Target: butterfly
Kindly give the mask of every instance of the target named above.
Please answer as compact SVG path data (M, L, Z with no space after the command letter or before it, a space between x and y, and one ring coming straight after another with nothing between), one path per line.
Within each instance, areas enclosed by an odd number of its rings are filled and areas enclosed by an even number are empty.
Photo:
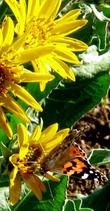
M65 139L62 144L61 144L58 146L45 158L44 159L41 165L42 172L48 172L46 171L54 172L66 175L70 177L72 180L72 178L76 178L79 180L88 180L97 182L101 183L105 183L107 180L106 176L101 173L101 172L95 169L96 168L92 166L89 161L86 154L82 148L76 143L77 141L81 136L82 131L74 130L69 133L69 134Z

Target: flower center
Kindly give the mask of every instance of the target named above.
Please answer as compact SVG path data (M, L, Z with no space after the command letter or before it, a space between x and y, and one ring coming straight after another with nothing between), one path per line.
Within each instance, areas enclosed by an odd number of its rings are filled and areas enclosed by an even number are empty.
M26 45L33 45L31 46L35 45L34 46L42 45L46 43L48 43L49 39L49 38L51 35L51 30L52 30L54 26L54 22L53 21L49 21L47 22L45 18L40 18L36 19L35 16L28 24L27 28L26 29L27 34Z
M43 154L42 147L41 149L40 145L34 146L34 145L30 147L28 152L24 159L22 160L18 160L18 163L19 169L21 173L33 173L37 171L39 171L40 167L40 160Z
M12 74L13 76L13 74L10 68L3 66L5 65L0 64L0 94L6 94L8 91L10 82L14 81L13 80Z

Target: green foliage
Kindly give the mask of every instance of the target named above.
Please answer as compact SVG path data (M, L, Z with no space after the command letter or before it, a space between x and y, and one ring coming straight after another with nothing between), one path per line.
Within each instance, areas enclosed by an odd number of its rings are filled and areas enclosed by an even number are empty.
M99 103L101 99L106 93L108 89L110 82L110 78L108 73L103 73L101 74L97 74L94 78L90 79L86 79L82 80L83 79L77 79L75 83L70 82L60 83L60 84L57 88L57 89L52 90L52 92L45 101L44 107L44 111L41 115L44 121L45 127L50 124L54 122L59 122L61 128L73 126L74 122L81 118L82 114L83 115L91 109L97 104ZM52 114L48 116L48 113Z
M56 183L51 181L47 182L45 182L46 188L47 188L47 192L45 193L42 201L38 201L36 198L32 193L28 192L27 193L16 206L12 208L12 210L17 211L27 210L28 211L32 210L33 211L35 210L40 211L61 211L63 207L65 199L65 194L67 183L67 177L62 176L61 179L60 183ZM1 209L0 211L2 211Z
M92 164L96 164L101 165L109 164L110 162L110 150L108 149L94 149L92 153L91 154L89 159Z
M83 207L87 207L91 208L95 211L109 211L110 209L110 183L109 183L102 189L96 190L95 192L88 197L83 200Z
M88 208L82 208L82 201L81 200L77 200L71 201L73 200L68 200L66 203L64 211L71 211L69 210L74 211L94 211L92 209Z

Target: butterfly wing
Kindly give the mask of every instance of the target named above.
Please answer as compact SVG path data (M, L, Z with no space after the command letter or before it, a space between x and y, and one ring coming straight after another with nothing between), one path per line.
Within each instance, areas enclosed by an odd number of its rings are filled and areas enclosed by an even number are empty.
M44 161L42 164L42 168L44 172L49 171L58 173L67 175L75 178L84 179L102 181L102 180L105 181L105 176L104 176L92 166L91 165L88 160L86 156L85 157L85 152L75 143L73 144L67 148L63 149L63 151L60 151L60 154L57 150L56 154L57 152L56 156L53 152L52 157L50 156L44 160Z
M103 175L90 164L89 161L81 157L77 157L72 159L71 160L71 161L66 162L63 167L61 171L62 174L65 174L74 178L76 177L77 178L87 180L85 179L92 180L105 181L106 179L107 178Z
M72 160L77 157L81 157L86 159L87 158L84 151L83 151L75 142L70 145L66 146L65 145L61 146L57 149L54 149L50 155L49 153L49 156L44 159L42 163L42 168L46 170L44 171L51 171L55 172L59 170L60 171L64 168L64 164L68 163L67 162Z

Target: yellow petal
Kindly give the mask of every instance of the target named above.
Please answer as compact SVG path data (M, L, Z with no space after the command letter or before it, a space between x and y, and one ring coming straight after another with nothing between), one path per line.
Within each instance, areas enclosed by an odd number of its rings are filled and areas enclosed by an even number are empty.
M35 99L22 87L16 84L11 84L11 92L15 95L13 96L17 96L19 98L27 104L31 106L37 110L40 111L42 111L42 108L39 103L37 103Z
M10 126L5 114L3 111L3 110L0 106L0 127L2 127L2 128L10 140L11 138L12 140L13 133Z
M60 0L56 2L56 7L54 7L54 10L53 10L50 18L55 19L60 8L62 1L63 0ZM55 3L55 2L54 1L54 3Z
M38 184L39 188L42 192L46 192L46 188L44 184L40 179L38 179L40 178L35 175L33 175L35 180Z
M22 19L22 23L25 27L26 21L26 8L27 10L26 0L19 0L20 5L19 9L20 7L20 11ZM23 28L24 28L24 27L23 26ZM23 29L22 30L23 32Z
M0 101L4 103L3 106L4 107L9 110L9 111L13 113L20 118L27 122L31 122L30 121L28 117L23 110L16 102L14 99L7 95L7 96L0 97Z
M39 13L39 17L38 15L39 18L44 17L46 17L46 19L50 19L48 18L54 19L54 18L56 15L58 11L62 1L60 0L55 0L57 1L53 0L43 0L43 4L42 2L41 7Z
M80 62L75 54L67 48L61 47L61 45L56 45L56 49L55 47L53 55L54 57L54 53L56 57L62 60L70 63L77 64L78 65L82 63Z
M40 6L40 0L36 0L32 1L33 0L28 0L28 4L27 17L27 21L29 21L32 17L36 16L34 17L38 17L38 14Z
M46 178L51 180L55 182L60 182L60 179L57 177L50 174L46 172L44 175Z
M56 137L62 135L62 139L66 139L65 138L68 134L70 130L70 128L65 128L67 129L63 129L61 130L56 133Z
M44 147L44 149L47 154L51 151L57 146L63 142L65 138L68 134L70 130L71 129L67 128L65 129L64 129L60 131L57 133L56 134L52 139L47 141Z
M12 154L9 158L9 160L12 164L14 167L12 175L11 179L12 178L11 184L14 185L14 180L18 171L17 162L18 164L19 154L15 153L17 154Z
M44 73L45 74L49 73L49 71L46 64L45 65L44 57L33 61L32 62L33 67L35 71L35 72ZM46 86L47 82L40 82L40 91L44 91Z
M17 38L15 42L13 42L13 50L14 48L17 52L18 48L19 50L21 46L21 49L25 42L25 36L23 35L24 36L19 36L21 37Z
M9 195L9 201L12 206L18 202L20 198L21 188L21 183L19 175L16 173L18 172L17 168L13 168L15 169L11 172L10 176L10 180Z
M39 182L39 180L35 175L29 174L23 174L22 176L24 180L28 186L39 200L43 199L42 198L42 191L43 187L42 189Z
M19 18L20 20L21 18L19 10L19 2L15 0L5 0L5 1L13 12L18 22L19 22Z
M39 82L46 81L50 81L54 79L54 76L53 76L49 74L36 73L28 71L25 71L21 74L20 79L21 77L21 82Z
M29 140L26 127L22 124L19 124L17 127L18 137L19 149L20 147L19 154L19 158L22 159L25 157L28 152L29 148L28 150L29 146Z
M43 56L49 53L53 50L53 46L41 46L39 47L35 47L21 51L20 51L19 55L18 60L21 64L25 63L38 58Z
M14 36L14 25L13 20L9 17L5 17L5 18L2 25L3 40L2 46L6 46L11 44L13 40Z
M2 46L3 40L2 28L1 30L0 28L0 46Z
M55 123L51 125L44 130L41 135L40 142L41 143L45 145L46 141L47 142L54 137L58 129L58 123Z
M45 63L49 64L50 67L62 77L66 79L67 79L67 75L64 69L55 58L57 58L53 56L53 59L52 56L47 56L49 57L46 57L44 61L45 61Z
M57 60L57 61L63 69L64 69L68 79L70 79L74 81L75 81L75 75L73 71L67 64L60 60L55 59Z
M62 44L66 47L70 49L71 49L71 51L77 52L78 50L78 52L87 50L88 46L88 45L81 41L73 38L65 37L57 36L53 36L53 38L51 38L51 42L52 41L56 43L54 44L59 43L59 45L63 45Z
M31 136L30 137L30 142L29 140L30 144L31 145L36 143L37 145L37 141L38 142L41 135L41 127L40 126L36 126Z
M43 143L43 148L46 156L57 146L61 143L63 142L63 140L62 135L60 135L58 136L56 138L56 136L52 139L49 141L45 143L45 146Z
M8 5L14 14L15 18L16 16L17 22L18 22L20 27L19 30L19 34L23 34L22 33L24 29L24 22L23 18L21 14L20 7L20 3L18 1L14 0L5 0L5 1Z
M60 18L59 18L55 21L56 25L57 23L61 23L59 24L66 22L64 21L68 22L73 21L77 19L81 12L81 10L79 9L73 9L75 10L71 10Z
M50 57L47 57L47 61L48 63L55 72L56 72L62 77L66 79L68 78L74 81L75 81L75 76L73 70L65 63L59 59L52 57L54 58Z
M62 24L59 23L56 25L52 31L52 34L62 34L64 36L65 35L66 36L74 32L75 32L87 24L88 21L86 20L75 20L75 21L60 23Z

